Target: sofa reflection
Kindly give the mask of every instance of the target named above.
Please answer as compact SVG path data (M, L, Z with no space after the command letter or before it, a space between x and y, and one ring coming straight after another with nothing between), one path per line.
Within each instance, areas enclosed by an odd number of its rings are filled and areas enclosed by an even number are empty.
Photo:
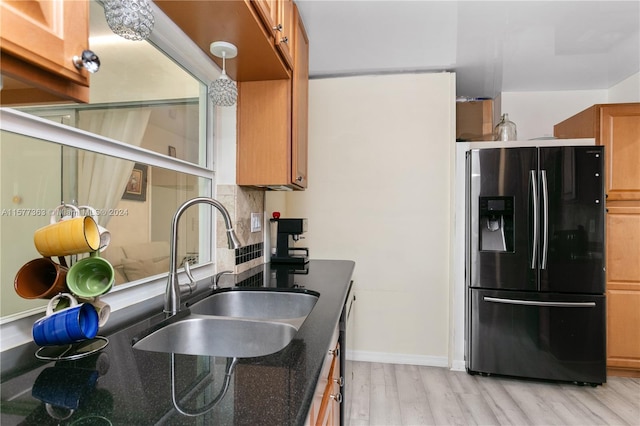
M101 255L112 264L116 273L116 285L138 280L146 278L151 276L168 272L169 268L169 245L168 241L154 241L146 243L140 243L121 246L109 246Z

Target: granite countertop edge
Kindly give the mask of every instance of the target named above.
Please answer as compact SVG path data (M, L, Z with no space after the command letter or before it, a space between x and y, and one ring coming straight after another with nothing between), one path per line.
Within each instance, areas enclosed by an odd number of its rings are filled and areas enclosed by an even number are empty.
M320 296L314 308L298 331L295 337L303 347L303 354L287 355L285 350L273 355L253 359L249 358L243 359L244 364L272 364L306 372L300 375L302 383L298 383L296 389L301 390L302 395L289 395L290 424L303 425L306 419L313 400L315 391L327 352L330 348L333 332L338 325L344 304L351 285L355 262L348 260L309 260L308 273L301 275L296 275L294 288L298 291L318 292ZM162 312L162 298L156 298L158 303L157 309L149 310L147 305L144 312L122 312L112 326L101 333L114 341L130 341L131 336L136 335L164 319ZM45 366L45 362L35 358L34 354L38 347L32 342L13 349L11 354L3 354L3 358L7 355L11 358L18 358L24 362L11 361L16 364L10 371L2 371L2 384L15 378L24 381L26 377ZM106 347L117 356L111 356L116 359L124 351L136 351L128 345L118 344ZM227 281L222 283L223 287L233 286L241 279L252 273L248 272L228 276ZM233 409L251 412L254 407L242 406L242 401ZM287 395L276 395L280 403L287 404ZM267 264L256 268L265 271L265 275L269 273L271 267ZM202 297L211 290L201 291L193 297Z

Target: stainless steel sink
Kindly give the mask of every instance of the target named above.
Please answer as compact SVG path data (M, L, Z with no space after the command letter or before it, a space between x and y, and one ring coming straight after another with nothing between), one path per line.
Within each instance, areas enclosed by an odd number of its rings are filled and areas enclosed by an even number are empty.
M133 349L158 352L243 358L268 355L279 351L287 346L295 336L298 330L317 302L318 295L308 293L265 290L233 290L215 293L195 303L175 316L168 319L155 330L148 330L139 338L134 339Z
M167 325L139 340L132 345L134 349L158 352L243 358L263 356L277 352L287 346L297 332L297 328L287 323L247 320L222 317L186 316L188 317Z
M238 290L233 290L214 294L196 303L190 307L191 313L202 315L212 315L239 318L262 319L292 319L305 317L311 312L319 297L313 294L297 292Z

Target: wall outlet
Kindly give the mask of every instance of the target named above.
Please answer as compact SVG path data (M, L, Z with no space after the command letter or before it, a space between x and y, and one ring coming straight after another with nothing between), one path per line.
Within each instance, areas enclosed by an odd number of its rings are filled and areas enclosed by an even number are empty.
M257 232L261 231L262 227L262 215L259 213L251 213L251 232Z

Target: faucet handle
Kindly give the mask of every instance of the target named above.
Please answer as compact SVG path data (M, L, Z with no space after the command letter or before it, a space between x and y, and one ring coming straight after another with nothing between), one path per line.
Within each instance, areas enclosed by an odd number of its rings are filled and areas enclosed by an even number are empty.
M211 282L210 288L214 290L218 289L219 287L218 283L221 277L226 274L233 274L233 271L229 270L219 272L212 277Z
M190 269L190 265L188 260L185 260L184 263L185 274L186 274L189 280L189 285L188 283L189 289L189 293L191 294L195 290L197 285L195 280L192 274Z

